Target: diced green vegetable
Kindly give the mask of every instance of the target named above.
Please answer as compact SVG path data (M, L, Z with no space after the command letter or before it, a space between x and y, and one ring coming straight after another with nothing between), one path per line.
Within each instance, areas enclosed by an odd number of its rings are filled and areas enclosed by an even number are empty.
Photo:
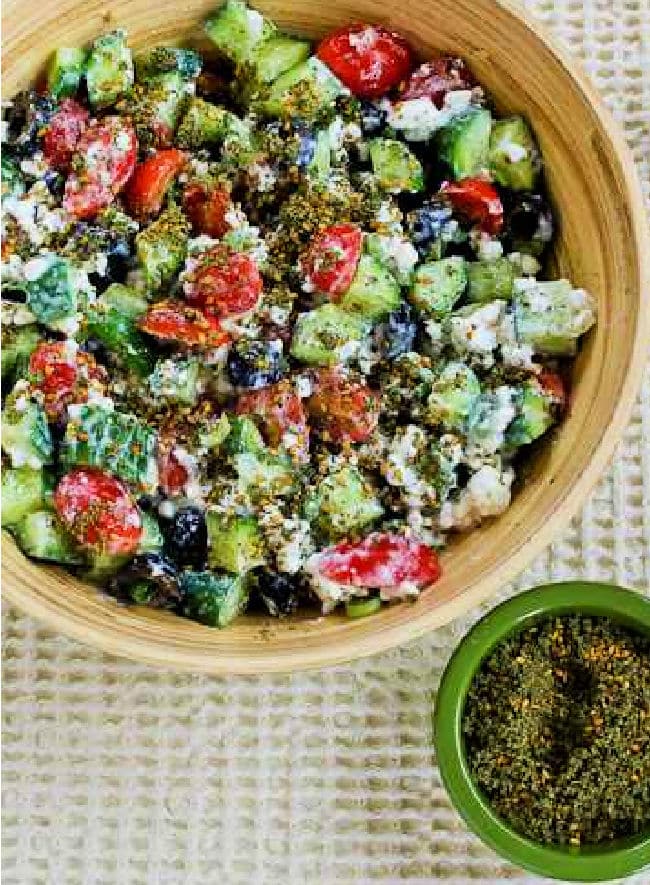
M199 395L200 389L200 365L197 359L171 359L159 360L148 380L148 384L153 397L157 399L162 399L172 403L191 405L195 403Z
M15 469L3 469L2 477L1 523L3 527L16 525L29 513L42 509L45 503L46 489L45 473L41 470L34 470L28 467L22 467Z
M357 532L380 517L384 512L373 485L353 467L344 467L337 472L325 477L319 484L314 496L305 506L305 516L316 529L332 540Z
M25 326L11 326L3 327L1 357L1 373L3 378L13 372L19 362L28 360L40 339L39 331L33 323Z
M120 572L132 557L126 554L113 555L103 552L95 553L91 551L85 551L89 564L89 568L83 572L83 579L94 584L104 585L108 579Z
M466 265L468 281L467 297L470 302L483 303L497 299L509 301L512 296L515 274L515 270L511 261L505 257L500 258L470 262Z
M169 73L178 73L183 80L189 81L195 79L200 74L202 66L202 56L194 50L167 46L157 46L139 53L135 58L135 70L137 80L146 83L156 82L160 76Z
M156 518L148 512L141 512L142 532L138 548L137 553L150 553L159 552L162 548L164 544L164 538L159 524Z
M99 304L96 309L89 313L85 327L86 337L98 339L119 358L126 368L142 377L148 376L153 369L155 360L153 353L146 339L136 326L134 320L116 308L103 309Z
M274 81L281 75L292 68L306 61L310 52L310 43L281 34L277 34L257 45L252 57L257 79L262 83L270 83Z
M381 188L391 193L407 192L412 193L419 192L424 189L424 177L422 165L415 155L403 142L382 138L374 138L369 143L370 157L374 173Z
M515 293L513 303L515 329L518 344L531 345L534 353L561 356L570 356L575 354L579 337L586 333L596 321L596 310L594 300L585 290L573 288L568 280L540 281L532 279L515 280Z
M144 85L138 84L126 98L119 103L118 109L132 119L136 132L140 147L158 147L170 143L189 99L188 82L177 70L159 74Z
M214 511L208 511L206 519L208 528L209 550L208 556L210 567L220 569L236 574L242 574L264 563L264 545L257 521L254 517L237 517L228 519Z
M79 48L58 48L54 52L49 63L47 71L47 89L55 101L72 96L77 92L86 66L86 51Z
M346 614L350 618L361 618L369 616L378 612L382 606L381 599L377 596L353 599L346 602L345 608Z
M249 584L245 576L220 574L209 572L196 572L186 571L181 576L181 588L184 594L183 614L191 619L212 627L224 627L231 623L246 607L249 593Z
M47 255L35 260L39 262L40 273L34 278L30 278L27 284L27 304L38 321L55 329L59 328L62 323L76 316L78 305L78 294L74 283L70 265L68 261L49 252Z
M230 421L224 412L216 422L212 422L207 426L201 429L199 433L199 445L203 448L209 451L218 450L229 435L230 431Z
M158 484L158 473L156 455L157 436L154 430L142 422L134 415L112 412L94 405L81 405L69 419L60 455L61 462L68 466L84 465L98 467L108 471L146 492L154 492Z
M227 0L214 15L205 22L205 31L210 39L224 56L239 64L251 60L255 49L266 40L273 35L276 29L274 24L266 19L257 11L249 8L243 0Z
M409 286L412 280L414 268L418 260L418 252L406 237L390 236L377 233L371 233L364 236L364 248L367 253L374 256L378 260L389 270L401 286Z
M398 283L389 271L373 255L362 255L359 262L355 276L350 287L340 300L340 307L369 319L375 319L389 313L400 304L400 289Z
M489 160L490 170L496 181L503 186L516 191L529 191L534 189L541 166L541 157L531 131L526 121L522 117L516 116L512 118L494 121L491 133Z
M233 457L234 466L238 475L240 488L247 493L254 500L283 497L292 494L296 489L296 479L290 458L285 455L276 455L269 453L240 453Z
M14 531L18 545L24 553L32 558L70 565L83 563L83 558L80 552L75 547L74 542L62 526L53 512L48 510L40 510L26 515L20 523L15 527Z
M235 416L229 420L229 431L223 446L224 452L229 455L250 454L257 455L266 449L262 436L255 423L249 418L245 416Z
M53 455L53 446L50 430L44 410L21 390L15 390L8 397L2 413L2 449L9 457L13 467L27 466L36 470L46 464L52 463Z
M94 42L86 68L86 81L90 103L96 107L102 108L113 104L133 86L134 72L132 54L126 43L126 32L118 29L100 37Z
M458 300L463 296L467 283L467 262L460 256L452 256L425 263L416 269L409 297L412 303L424 313L435 318L441 318L450 314Z
M442 424L446 429L458 431L463 430L481 392L479 380L471 368L460 362L451 362L445 366L434 382L427 402L427 421L436 424Z
M448 166L455 180L473 176L488 168L490 139L492 120L490 111L484 108L474 107L452 118L448 124L439 131L436 141L440 159Z
M113 309L118 311L126 317L130 319L136 319L142 316L147 311L149 304L147 300L139 293L134 289L121 283L113 283L104 291L100 297L100 303L106 306L107 309Z
M232 114L225 109L210 103L200 98L193 98L189 102L179 126L176 138L177 143L181 148L194 150L204 147L221 143L225 138L230 126Z
M478 398L468 418L467 437L469 446L474 447L487 454L492 454L496 452L503 446L506 429L514 417L514 389L504 386L491 391L484 392Z
M316 141L313 156L307 167L307 171L309 175L317 179L326 180L331 168L331 142L329 133L327 129L320 129L315 134Z
M295 66L278 77L272 85L268 97L262 104L260 110L268 116L293 118L298 116L310 122L331 110L337 97L347 93L347 90L326 65L314 55L304 62Z
M25 191L25 182L21 171L17 161L12 158L4 151L1 158L1 192L3 200L7 197L19 197L23 195Z
M173 205L166 210L151 224L136 236L136 250L139 263L143 271L148 288L152 291L157 291L169 282L183 264L187 253L187 245L190 229L189 221L177 206Z
M361 340L366 332L366 324L362 319L332 304L325 304L298 317L294 328L290 354L296 359L311 365L326 366L344 362L352 356L356 350L355 343Z
M512 447L517 447L532 443L536 439L544 434L555 422L550 398L546 396L538 384L534 383L526 383L517 394L517 415L509 426L506 433L506 443Z

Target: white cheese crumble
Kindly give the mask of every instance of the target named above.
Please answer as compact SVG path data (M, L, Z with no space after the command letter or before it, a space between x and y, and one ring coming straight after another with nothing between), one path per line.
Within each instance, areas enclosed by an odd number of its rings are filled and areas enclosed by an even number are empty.
M268 163L254 163L248 167L248 173L254 181L256 186L255 189L261 193L266 193L272 191L275 186L277 179L277 175Z
M440 514L440 525L442 529L456 529L467 530L480 523L483 518L498 515L505 511L510 504L511 488L514 478L514 473L510 468L502 472L487 464L471 476L466 488L461 492L458 501L443 504Z
M506 303L498 299L467 311L454 314L450 319L451 344L458 352L475 354L490 358L498 343L498 332ZM491 365L493 360L488 359Z
M418 253L413 244L402 236L394 235L375 234L373 241L378 251L380 260L392 270L398 282L402 285L406 285L410 282L413 270L419 259Z
M264 32L264 18L259 12L253 9L246 9L246 23L249 39L251 44L254 44L258 42L262 39Z

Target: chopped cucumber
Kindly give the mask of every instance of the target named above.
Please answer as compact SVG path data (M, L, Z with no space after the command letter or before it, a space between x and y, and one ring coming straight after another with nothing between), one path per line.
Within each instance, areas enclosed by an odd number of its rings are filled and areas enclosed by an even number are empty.
M355 619L369 616L378 612L383 605L379 596L373 596L368 598L358 598L347 601L345 605L345 609L347 617Z
M171 359L159 360L148 379L148 383L151 393L154 398L185 405L192 405L197 401L200 391L200 376L201 368L197 359Z
M435 318L441 318L450 314L458 300L463 296L467 283L467 263L461 256L452 256L426 263L417 268L410 291L409 298L414 305L424 313Z
M47 89L55 101L72 96L77 92L83 75L85 71L87 54L83 49L75 48L58 48L52 55L47 71Z
M27 467L23 467L15 469L3 469L2 476L1 523L3 527L16 525L29 513L42 509L45 503L47 486L45 475L42 470L34 470Z
M181 589L184 595L183 613L186 617L212 627L224 627L231 623L245 608L248 600L249 585L244 575L217 574L212 572L196 572L186 571L181 576Z
M424 190L424 175L422 165L415 155L403 142L382 138L375 138L370 141L369 145L370 157L374 173L381 188L391 193L398 193L403 192L416 193Z
M474 450L483 455L492 455L502 448L504 443L506 430L515 416L514 399L515 389L504 385L493 390L482 393L478 398L469 416L467 428L467 435L468 447L470 451Z
M227 438L230 431L230 420L224 412L217 421L203 428L199 433L199 445L203 448L209 451L218 450Z
M138 554L159 552L163 548L164 542L164 537L157 519L149 513L143 511L140 513L142 525L142 532L137 552Z
M68 423L60 455L61 462L66 466L84 465L98 467L112 473L145 492L154 492L158 484L158 472L156 455L157 433L134 415L108 411L98 406L83 405L76 407Z
M490 135L492 123L491 112L484 108L474 107L452 118L448 124L440 130L437 136L437 145L439 157L449 168L455 180L473 176L488 168L489 160Z
M400 288L396 280L383 264L371 255L366 254L361 256L355 276L349 289L343 296L340 302L340 307L369 319L375 319L385 315L397 308L400 302Z
M212 17L205 22L205 32L220 52L236 64L251 61L255 49L274 34L276 26L255 10L251 9L241 0L227 0Z
M561 356L572 356L576 353L578 339L592 327L596 320L596 307L593 299L584 289L574 289L568 280L538 281L532 278L522 278L515 281L515 293L513 301L515 331L517 343L531 346L534 353Z
M291 355L297 360L312 365L326 366L345 362L355 355L358 348L357 344L366 334L366 323L360 318L332 304L328 303L299 316L295 324L291 346Z
M535 383L527 383L516 395L517 415L506 430L506 443L512 447L519 447L531 443L545 433L555 422L550 398L544 394L539 385Z
M327 129L321 129L315 135L316 141L313 156L307 167L307 172L315 178L325 180L329 174L331 167L331 142L329 133Z
M408 239L399 235L390 236L377 233L365 234L364 241L364 248L366 252L379 260L383 265L387 267L401 286L409 286L412 280L414 268L418 261L418 252Z
M231 126L231 119L234 115L225 109L210 103L200 98L192 98L187 107L180 123L176 137L176 141L181 148L195 150L212 145L220 144L225 138Z
M1 373L3 378L13 372L19 362L22 363L28 360L40 339L39 331L34 324L23 326L11 326L3 327L1 357Z
M102 309L99 304L96 309L89 313L85 327L85 333L88 338L96 338L115 354L127 369L142 377L148 376L154 368L154 356L146 339L136 326L134 320L116 308Z
M102 108L113 104L134 85L134 70L132 54L126 43L126 32L118 29L99 37L94 43L88 61L86 71L86 81L90 103L95 107Z
M78 306L78 294L74 282L72 269L68 261L51 253L32 260L31 265L37 265L30 274L27 286L27 305L39 322L56 330L67 321L76 317Z
M489 164L491 173L497 182L503 186L516 191L530 191L534 189L541 166L540 153L527 122L522 117L516 116L511 118L495 121L492 128L490 139Z
M254 517L237 517L229 519L214 511L207 511L207 522L209 545L209 563L211 567L221 569L234 574L242 574L265 562L263 541L257 521Z
M464 431L469 416L472 412L481 393L480 383L476 375L471 368L460 362L450 362L442 371L434 382L427 403L427 421L436 424L441 424L450 431Z
M145 314L148 308L148 301L140 294L130 287L119 283L113 283L104 292L101 296L100 301L109 309L114 309L124 316L130 319L135 319L140 317Z
M380 517L384 511L372 484L362 476L358 470L352 467L345 467L337 472L329 475L319 483L317 492L305 506L305 516L317 530L332 540L357 532Z
M253 454L244 452L234 456L233 461L235 469L238 475L240 488L244 491L254 500L282 497L294 493L296 489L296 480L291 461L287 456L264 453Z
M188 220L177 206L173 205L166 210L151 224L136 236L136 250L139 263L144 273L146 283L150 291L156 291L168 283L182 266L186 256L190 225Z
M8 397L2 413L2 448L16 468L26 466L36 470L46 464L53 463L53 445L50 430L44 410L21 390L15 390Z
M193 80L200 74L202 66L202 58L199 52L189 49L165 46L156 46L137 55L135 59L135 70L137 79L146 83L156 82L160 76L169 73L177 73L185 81Z
M33 558L69 565L83 563L83 558L80 552L76 549L73 541L61 525L54 513L48 510L40 510L26 515L22 521L15 527L14 531L18 545L25 554Z
M497 299L509 301L513 293L515 270L512 262L506 256L494 259L484 260L467 263L467 270L468 283L467 296L469 301L477 303L483 303Z
M310 53L310 43L284 35L279 34L271 37L258 45L254 53L253 58L257 79L263 83L271 83L288 70L306 61Z
M224 452L229 455L250 454L257 455L266 449L262 436L255 423L249 418L245 416L237 416L230 419L228 433L223 446Z
M349 92L324 63L319 60L315 55L293 67L278 77L272 85L268 97L262 104L260 110L268 116L275 117L301 118L307 121L313 121L325 112L330 111L337 97Z
M131 558L131 556L124 554L113 555L103 552L86 551L86 555L89 562L89 568L83 574L84 579L92 583L103 585L112 577L121 571Z
M11 157L4 151L1 158L1 191L3 200L8 197L20 198L25 191L25 182L21 171L18 162Z

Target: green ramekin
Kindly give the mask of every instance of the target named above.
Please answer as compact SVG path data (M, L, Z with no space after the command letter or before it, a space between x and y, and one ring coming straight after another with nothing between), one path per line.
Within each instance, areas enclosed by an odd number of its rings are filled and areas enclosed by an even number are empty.
M453 655L444 673L436 701L434 724L437 758L443 781L454 805L476 835L507 860L540 875L572 881L599 882L629 875L650 864L650 832L624 840L617 840L604 846L574 847L555 847L543 846L516 833L496 814L472 779L465 755L461 726L466 697L474 675L485 657L506 637L547 616L578 614L610 617L614 621L650 635L650 601L637 593L610 585L586 582L568 582L538 587L508 600L484 616L463 639Z

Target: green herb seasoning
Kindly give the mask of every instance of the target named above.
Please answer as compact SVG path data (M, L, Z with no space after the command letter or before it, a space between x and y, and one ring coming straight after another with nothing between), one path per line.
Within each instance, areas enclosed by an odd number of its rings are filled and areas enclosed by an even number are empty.
M502 643L486 660L471 685L464 713L463 730L468 761L474 778L498 814L519 833L544 844L595 844L640 833L650 827L650 639L602 618L575 616L545 620Z

